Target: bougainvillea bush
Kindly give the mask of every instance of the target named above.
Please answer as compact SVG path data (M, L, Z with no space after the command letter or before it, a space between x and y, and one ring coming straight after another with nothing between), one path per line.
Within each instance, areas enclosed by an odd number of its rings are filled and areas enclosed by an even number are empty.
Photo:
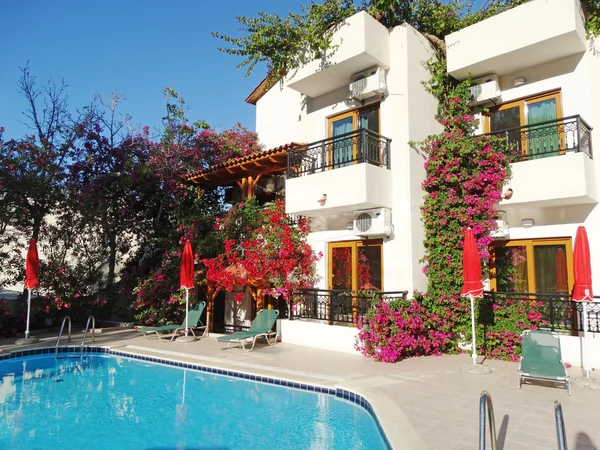
M428 313L418 300L393 300L389 302L381 298L374 300L369 312L363 317L359 317L357 324L359 331L356 347L363 355L384 362L396 362L409 357L433 355L440 355L447 346L451 337L451 333L440 329L441 318L435 314Z
M479 313L477 336L478 340L478 353L490 358L513 361L518 361L521 353L521 334L524 329L535 330L541 327L549 326L548 321L544 319L542 314L543 302L521 298L512 300L508 295L496 294L494 303L489 299L481 300L478 305Z
M207 258L202 261L206 267L206 279L230 292L237 286L248 286L255 301L262 302L262 295L282 296L287 299L295 288L313 285L316 280L316 271L315 262L320 258L305 240L308 234L308 223L306 218L302 217L292 221L285 212L285 201L279 200L263 208L259 207L255 199L251 199L234 206L216 222L216 236L222 238L224 243L224 252L214 258ZM241 300L241 296L237 296L236 300Z

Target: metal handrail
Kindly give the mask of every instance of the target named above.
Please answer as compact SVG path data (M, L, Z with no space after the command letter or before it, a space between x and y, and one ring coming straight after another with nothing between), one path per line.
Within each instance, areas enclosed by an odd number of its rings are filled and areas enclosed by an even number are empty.
M92 323L92 330L91 328L92 334L92 342L96 341L95 340L95 317L91 314L88 318L84 332L81 344L81 351L83 351L83 348L87 334L88 328L89 330L90 320Z
M558 450L568 450L564 420L561 403L558 401L554 402L555 415L556 429L557 434Z
M68 342L71 342L71 319L69 315L65 316L62 322L55 347L55 357L57 357L59 344L61 339L65 324L68 320Z
M493 406L491 397L485 389L481 394L480 398L479 419L479 450L486 450L486 426L485 422L486 414L486 408L489 422L491 442L491 446L492 450L497 450L497 439Z

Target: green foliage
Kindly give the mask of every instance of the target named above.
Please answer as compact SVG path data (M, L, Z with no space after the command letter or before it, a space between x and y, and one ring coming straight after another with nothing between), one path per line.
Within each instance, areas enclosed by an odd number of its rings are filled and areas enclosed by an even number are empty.
M600 0L583 0L581 1L586 17L586 29L589 37L597 37L600 33Z
M222 40L232 47L223 47L218 49L230 55L240 56L244 58L238 67L247 67L246 76L250 75L258 63L266 63L271 82L281 78L285 73L298 68L309 61L321 57L322 53L329 48L330 40L337 24L357 11L352 0L325 0L321 5L313 1L310 5L302 6L300 14L290 12L286 17L282 18L276 14L271 15L261 11L255 19L242 16L236 17L246 35L239 37L232 37L214 31L212 35Z
M451 0L447 1L433 0L365 0L358 6L352 0L326 0L320 4L313 1L308 5L301 6L301 14L290 13L284 18L277 15L259 11L257 18L238 16L242 33L241 37L228 36L215 31L211 34L223 41L229 46L219 48L222 52L244 58L238 67L246 67L246 77L260 64L266 64L270 84L315 59L325 60L336 48L332 48L331 37L344 20L359 11L366 11L388 28L407 23L436 42L439 47L443 47L442 40L449 34L498 14L527 2L529 0L490 0L485 3L485 8L481 8L477 2L466 0ZM583 0L583 6L587 13L587 30L590 35L597 35L600 27L600 6L598 0Z

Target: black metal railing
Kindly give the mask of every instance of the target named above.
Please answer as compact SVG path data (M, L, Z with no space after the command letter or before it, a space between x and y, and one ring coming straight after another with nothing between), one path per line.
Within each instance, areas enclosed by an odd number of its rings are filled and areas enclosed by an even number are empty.
M515 305L522 305L524 311L540 313L543 324L540 328L549 329L553 331L583 331L583 306L581 302L574 302L568 293L529 293L507 292L490 292L486 291L480 305L479 318L479 323L492 323L495 309ZM594 296L594 302L587 302L587 328L588 332L600 333L600 297Z
M366 163L390 169L390 153L391 139L382 136L368 129L360 129L299 147L288 152L287 178L294 178L332 169L340 168L357 163Z
M407 298L408 291L381 292L377 291L369 292L356 292L345 290L299 289L292 294L290 320L297 319L312 319L326 321L331 325L338 323L355 323L358 317L366 314L374 299L383 299L388 301Z
M225 334L231 334L236 332L247 331L248 331L250 327L248 326L239 325L231 324L219 324L214 326L213 331L214 333Z
M587 124L579 114L529 125L491 132L486 134L504 138L507 146L507 151L514 155L517 161L531 160L560 155L567 153L577 153L582 152L593 159L591 136L592 127Z

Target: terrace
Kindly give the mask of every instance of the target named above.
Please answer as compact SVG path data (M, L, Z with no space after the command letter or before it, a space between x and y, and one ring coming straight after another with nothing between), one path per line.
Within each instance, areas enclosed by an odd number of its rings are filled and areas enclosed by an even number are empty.
M538 385L525 385L519 390L516 385L516 363L497 361L485 361L492 369L492 374L485 376L470 375L461 371L461 365L470 358L466 355L414 358L395 364L376 363L358 356L282 343L247 353L235 349L220 351L213 335L193 343L166 342L145 340L134 331L125 329L115 332L104 332L97 335L97 345L130 354L196 364L217 369L286 380L301 384L347 390L361 395L369 401L395 450L458 449L475 448L478 441L478 408L480 392L486 389L493 398L499 438L499 448L537 450L556 448L556 432L553 407L554 400L561 400L565 418L568 442L571 448L589 450L600 441L600 431L593 413L600 399L600 392L574 387L570 398L565 390ZM0 354L16 349L11 341L0 341ZM57 337L48 335L37 347L51 346ZM580 368L571 368L571 374L580 375ZM74 335L74 343L81 339L80 335Z

